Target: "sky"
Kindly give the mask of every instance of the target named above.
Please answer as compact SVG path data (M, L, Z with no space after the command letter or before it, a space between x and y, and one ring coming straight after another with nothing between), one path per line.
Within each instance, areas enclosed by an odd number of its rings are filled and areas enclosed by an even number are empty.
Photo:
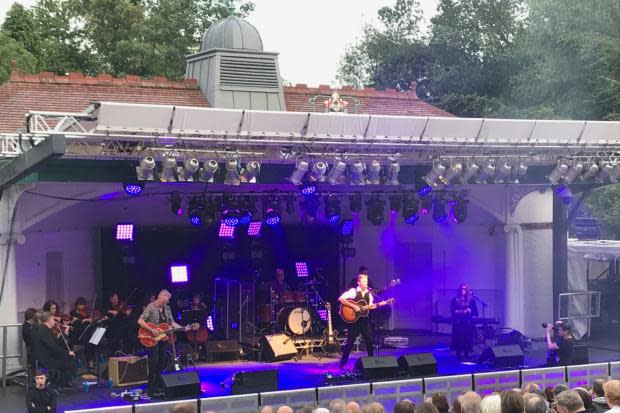
M394 4L395 0L253 0L256 10L246 19L257 28L262 38L265 51L278 52L280 72L283 79L291 84L302 83L312 86L323 84L332 85L335 81L340 60L347 46L354 44L362 35L364 24L377 25L377 12L381 7ZM426 22L435 14L438 0L419 0ZM0 22L2 21L13 0L0 0ZM37 0L19 0L24 6L32 6Z

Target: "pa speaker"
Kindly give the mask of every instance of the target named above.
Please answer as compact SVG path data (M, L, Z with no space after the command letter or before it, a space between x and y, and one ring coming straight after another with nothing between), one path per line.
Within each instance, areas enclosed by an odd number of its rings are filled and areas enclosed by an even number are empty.
M416 354L404 355L398 358L398 363L402 370L407 372L408 375L412 377L417 377L435 375L437 372L437 362L432 353L420 353Z
M172 399L186 397L200 397L200 380L197 371L192 370L190 371L176 371L161 373L161 377L163 382L163 392L168 399Z
M399 368L398 362L394 356L378 356L374 357L362 357L358 359L355 366L355 370L359 371L365 379L369 380L376 379L392 378L398 376Z
M247 371L235 373L233 377L231 392L233 395L262 392L277 391L278 389L278 370L265 370L261 371Z
M146 383L148 380L148 357L127 356L129 357L109 357L108 364L109 376L114 386L126 386Z
M211 362L214 361L227 361L238 360L240 355L240 344L236 341L231 340L229 341L208 341L205 345L205 350L207 354L207 361Z
M266 335L261 339L262 359L264 361L278 361L291 359L297 355L297 350L291 337L284 334L275 334L273 335Z
M490 367L517 367L524 364L524 355L520 346L515 344L509 345L499 345L488 347L482 353L479 360L479 364L483 364Z

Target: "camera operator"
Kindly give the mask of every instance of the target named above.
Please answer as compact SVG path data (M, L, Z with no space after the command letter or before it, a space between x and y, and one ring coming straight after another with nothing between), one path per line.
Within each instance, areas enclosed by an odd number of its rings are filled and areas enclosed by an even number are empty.
M543 326L546 330L547 354L548 352L547 363L548 366L564 366L572 364L574 341L575 341L571 333L571 326L561 321L557 321L555 325L543 323ZM552 339L551 334L552 329L557 332L557 336Z

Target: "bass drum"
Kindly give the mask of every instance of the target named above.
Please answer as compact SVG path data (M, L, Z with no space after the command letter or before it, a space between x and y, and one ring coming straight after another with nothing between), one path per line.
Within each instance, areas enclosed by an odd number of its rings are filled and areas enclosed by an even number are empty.
M282 308L278 314L278 325L283 329L295 335L302 335L306 333L310 330L312 323L312 317L308 310L302 307L297 307L289 306L289 307Z

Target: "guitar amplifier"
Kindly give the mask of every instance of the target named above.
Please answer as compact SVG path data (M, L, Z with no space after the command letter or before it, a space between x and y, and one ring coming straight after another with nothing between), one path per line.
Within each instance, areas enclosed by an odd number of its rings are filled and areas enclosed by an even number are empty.
M114 386L124 386L148 383L148 357L127 356L125 357L110 357L108 362L109 376L112 381Z

